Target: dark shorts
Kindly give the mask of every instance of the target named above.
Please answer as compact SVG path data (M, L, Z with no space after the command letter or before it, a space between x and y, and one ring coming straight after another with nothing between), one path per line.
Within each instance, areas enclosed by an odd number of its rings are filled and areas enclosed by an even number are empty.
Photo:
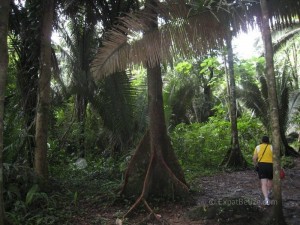
M258 163L258 167L259 167L258 173L259 179L267 179L272 180L273 178L273 164L271 163Z

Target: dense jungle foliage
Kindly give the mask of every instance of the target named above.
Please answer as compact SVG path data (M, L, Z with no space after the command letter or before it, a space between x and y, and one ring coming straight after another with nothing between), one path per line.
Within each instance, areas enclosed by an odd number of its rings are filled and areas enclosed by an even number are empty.
M102 40L102 34L111 28L116 18L123 13L138 9L140 1L124 1L115 5L110 1L103 1L108 5L96 1L95 5L81 1L77 4L72 1L64 1L56 6L52 40L52 55L51 104L49 114L48 143L48 156L49 182L41 186L33 169L34 155L34 134L37 86L39 67L39 27L37 23L40 17L40 1L13 1L8 38L9 54L8 78L5 96L3 169L4 179L4 200L7 223L29 225L69 224L73 217L81 212L79 201L84 199L99 207L106 207L121 200L118 192L124 180L126 169L135 150L149 125L146 69L136 65L132 70L118 72L99 81L93 80L89 66ZM193 190L195 177L213 175L224 170L234 170L234 168L225 168L221 165L232 142L229 107L227 62L225 61L226 49L216 49L204 55L187 59L178 55L173 63L162 65L163 92L165 120L172 145L188 184ZM250 169L252 168L252 154L262 135L271 135L264 65L265 61L260 51L257 56L245 59L234 58L234 66L237 95L235 101L237 105L237 124L240 149ZM300 128L299 103L299 68L300 36L296 33L287 40L282 38L284 33L274 33L281 44L275 53L275 67L282 134L282 166L287 167L293 166L293 158L285 152L291 146L296 153L299 149L298 134ZM105 224L105 218L95 218L94 224ZM125 207L130 207L133 201L121 199ZM104 11L106 18L95 11L95 7ZM298 28L284 29L285 33L292 32ZM116 211L115 218L120 216Z
M92 105L87 108L84 134L81 134L80 123L75 120L74 96L70 96L65 102L58 93L53 92L53 102L58 102L51 108L51 125L49 143L49 157L50 183L46 190L41 190L36 183L34 174L28 165L28 153L24 151L24 143L28 137L26 131L22 127L23 116L18 109L18 95L12 94L7 103L11 106L6 108L5 127L5 139L6 147L4 153L5 201L8 217L14 224L52 224L65 223L81 208L76 204L80 198L88 198L96 204L109 204L119 199L117 191L123 181L124 173L139 137L145 126L140 121L146 121L145 94L143 70L136 70L129 81L132 89L136 90L135 94L130 96L133 106L132 118L136 124L136 132L132 133L131 142L116 154L116 146L125 145L116 131L110 130L105 126L97 111ZM217 62L219 72L218 77L210 84L214 89L214 98L213 115L204 122L197 121L196 112L202 110L201 101L204 97L201 91L201 84L199 76L204 76L206 63L211 62L216 63L216 58L208 58L194 63L186 62L179 62L175 69L167 68L164 74L165 85L164 90L166 111L169 127L169 131L175 151L189 183L193 186L193 181L195 177L214 174L223 169L220 165L230 145L230 123L227 112L225 92L226 92L224 73L221 62ZM240 100L238 124L240 143L242 152L248 163L250 168L253 150L262 135L268 133L260 118L254 116L252 109L246 107L242 100ZM236 70L246 73L251 77L256 76L255 67L262 59L251 59L236 64ZM86 166L78 161L81 157L78 141L84 135L84 142ZM7 94L18 92L11 72ZM99 203L100 199L92 199L94 194L106 196L107 203ZM299 148L297 138L292 137L291 141L295 149ZM174 120L175 116L185 116L179 124ZM106 104L106 110L111 110L111 114L115 113L113 107L109 106L110 102ZM286 156L285 165L291 165L293 160ZM298 119L296 115L291 121L295 127L298 123ZM174 114L174 110L183 110L184 114ZM252 79L254 87L259 86L256 79ZM241 72L239 79L241 83L244 76ZM180 101L183 105L179 106L175 103ZM14 71L13 64L9 70ZM88 188L88 196L84 195Z

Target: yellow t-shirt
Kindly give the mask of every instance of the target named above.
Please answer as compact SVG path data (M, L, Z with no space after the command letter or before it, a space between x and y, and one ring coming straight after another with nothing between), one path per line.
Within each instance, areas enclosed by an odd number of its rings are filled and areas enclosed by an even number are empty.
M272 163L273 161L273 150L272 145L268 144L268 146L266 147L267 144L263 143L255 147L254 151L254 155L256 152L258 155L258 162ZM265 149L265 153L263 153L264 151Z

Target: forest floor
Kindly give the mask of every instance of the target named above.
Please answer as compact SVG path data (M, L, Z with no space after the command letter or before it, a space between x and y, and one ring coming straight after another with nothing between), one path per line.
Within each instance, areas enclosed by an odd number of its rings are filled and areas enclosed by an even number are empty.
M78 213L73 215L70 222L77 225L91 225L95 224L106 225L118 224L147 225L159 224L182 225L241 225L264 224L263 220L270 215L273 206L265 206L261 203L263 199L257 174L252 170L245 171L225 172L211 176L201 177L193 182L193 189L199 190L192 194L195 201L188 201L184 204L174 203L161 203L157 205L152 204L153 210L160 219L158 220L150 217L148 212L142 205L136 209L130 218L125 220L120 223L116 223L117 218L122 219L122 215L126 213L130 207L131 203L124 204L116 203L112 205L105 205L105 196L95 196L96 201L93 201L89 198L84 198L78 201ZM300 225L300 159L295 159L295 167L285 170L286 176L282 183L282 187L283 209L285 218L288 225Z

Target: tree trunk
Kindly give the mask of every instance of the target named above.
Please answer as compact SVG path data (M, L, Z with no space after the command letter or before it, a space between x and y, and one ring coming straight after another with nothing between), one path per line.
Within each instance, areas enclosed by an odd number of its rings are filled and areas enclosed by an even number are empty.
M20 101L22 109L25 136L23 139L18 151L20 154L16 155L16 157L23 157L22 160L26 159L29 166L33 168L34 164L35 132L35 118L37 102L37 97L39 65L40 43L40 18L41 12L40 5L40 1L36 0L29 0L31 1L26 1L24 6L20 8L13 4L12 4L12 20L19 21L22 17L22 23L12 23L12 29L16 31L15 36L17 44L13 44L18 59L16 64L17 70L17 84L20 91ZM33 33L36 35L27 35Z
M183 173L179 164L176 158L173 150L171 146L170 140L168 136L166 127L163 104L161 70L160 66L157 66L153 68L147 68L148 86L148 97L149 111L150 145L150 149L151 157L154 157L154 161L156 158L166 172L171 169L171 175L176 177L178 181L186 185ZM153 173L155 178L159 182L153 182L156 186L156 194L170 195L172 189L177 191L176 183L174 186L170 180L165 177L168 173L163 176L159 175L163 175L160 168L156 168ZM182 186L179 186L179 189L182 189Z
M204 103L202 106L200 121L197 121L201 123L206 122L208 121L209 117L211 117L213 114L212 107L213 109L212 98L212 91L210 83L214 76L214 69L211 67L209 67L209 77L206 82L202 82L204 83L203 91L204 97Z
M139 196L134 205L130 208L125 217L141 202L143 202L149 210L149 207L146 202L147 198L152 196L172 199L186 197L189 189L186 183L183 172L172 148L170 139L167 133L163 105L161 69L159 64L151 68L147 65L148 95L149 117L149 130L144 137L141 142L131 160L126 172L124 185L121 191L122 194L128 197L133 196ZM149 28L157 28L157 23L153 19L149 24ZM151 15L157 15L150 11Z
M54 5L54 0L46 0L42 2L43 8L43 13L41 35L41 45L40 66L39 91L38 102L36 118L36 134L35 138L36 142L35 153L35 171L39 177L47 180L48 176L47 148L48 126L48 118L50 102L50 91L51 69L51 41L52 25Z
M262 36L264 44L264 48L266 63L266 74L268 89L268 93L270 108L272 134L273 156L273 164L274 172L273 170L274 178L273 185L274 195L276 203L273 208L273 214L270 224L275 225L286 225L284 218L282 207L281 182L279 175L280 167L280 142L281 144L280 135L279 115L278 110L278 103L276 91L276 82L274 70L273 51L271 34L269 24L269 15L267 3L267 0L261 0L262 20Z
M168 198L181 197L187 194L188 189L183 172L172 148L170 139L167 133L164 114L162 91L162 82L160 66L157 66L153 68L147 68L148 86L149 123L149 131L146 133L132 158L126 172L124 185L121 194L122 194L128 197L136 196L141 194L142 198L146 198L150 195L152 196Z
M86 97L82 94L77 94L76 97L76 101L75 105L77 117L77 120L79 124L79 142L78 140L79 148L78 157L80 157L84 158L85 156L86 151L85 150L85 127L86 113L88 101Z
M4 185L3 172L3 151L4 145L3 147L4 121L4 107L5 89L7 77L8 65L8 60L7 37L8 29L9 7L9 0L1 0L0 5L0 225L4 225L4 218L5 214L3 194Z
M125 174L125 179L121 194L127 197L135 197L139 196L135 203L128 212L125 217L142 201L144 201L149 197L156 197L172 199L186 197L189 189L186 183L183 172L173 151L170 140L167 134L164 115L162 92L162 83L160 67L159 65L154 68L147 68L148 84L149 118L150 129L145 135L132 158Z
M227 153L227 155L222 163L225 167L234 168L244 168L247 166L247 162L244 158L240 149L238 136L237 119L236 95L236 90L234 74L234 63L233 58L232 39L232 35L230 31L228 31L228 34L226 38L226 42L228 58L228 62L229 84L229 109L230 113L231 131L231 148Z

